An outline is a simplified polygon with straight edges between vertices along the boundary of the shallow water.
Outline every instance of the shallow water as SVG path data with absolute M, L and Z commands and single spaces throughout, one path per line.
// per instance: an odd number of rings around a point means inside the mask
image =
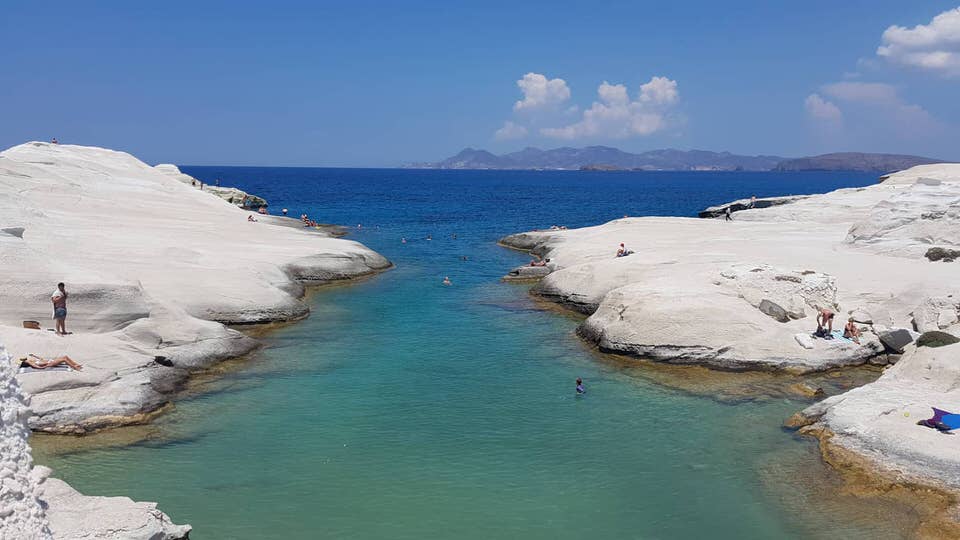
M 895 538 L 910 524 L 906 512 L 838 495 L 836 478 L 820 462 L 814 442 L 781 430 L 782 421 L 808 402 L 775 392 L 722 400 L 710 386 L 682 389 L 659 383 L 644 366 L 596 355 L 573 334 L 578 318 L 541 310 L 521 286 L 501 284 L 498 277 L 529 258 L 494 245 L 499 235 L 554 224 L 582 226 L 629 214 L 691 215 L 703 207 L 734 198 L 820 191 L 874 182 L 872 175 L 733 173 L 566 173 L 226 168 L 184 168 L 210 183 L 217 177 L 268 198 L 273 212 L 286 204 L 293 216 L 305 211 L 320 221 L 365 225 L 351 235 L 395 261 L 397 269 L 349 286 L 325 287 L 309 298 L 314 312 L 308 320 L 266 334 L 267 349 L 202 381 L 152 426 L 83 439 L 34 438 L 38 459 L 83 492 L 154 500 L 179 523 L 192 523 L 195 538 L 749 538 L 800 537 Z M 588 394 L 574 397 L 575 378 L 583 376 Z M 454 286 L 439 284 L 448 274 Z

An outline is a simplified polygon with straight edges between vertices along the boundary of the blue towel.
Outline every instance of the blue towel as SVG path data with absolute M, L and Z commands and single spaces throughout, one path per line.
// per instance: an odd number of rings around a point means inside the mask
M 848 343 L 852 343 L 854 342 L 850 339 L 846 338 L 843 334 L 844 332 L 841 330 L 833 330 L 831 334 L 834 339 L 836 339 L 844 341 Z

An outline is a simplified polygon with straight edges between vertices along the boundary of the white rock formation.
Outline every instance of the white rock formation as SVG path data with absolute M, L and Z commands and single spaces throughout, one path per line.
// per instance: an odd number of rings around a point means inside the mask
M 877 381 L 826 399 L 806 409 L 796 418 L 791 420 L 794 426 L 806 425 L 804 431 L 817 432 L 825 429 L 832 435 L 830 441 L 867 458 L 882 470 L 893 473 L 906 479 L 946 488 L 955 491 L 960 490 L 960 452 L 957 448 L 957 437 L 944 434 L 934 429 L 916 425 L 917 421 L 932 417 L 932 407 L 960 413 L 960 344 L 935 348 L 911 346 L 898 363 L 888 368 Z
M 188 525 L 177 525 L 152 502 L 136 502 L 126 497 L 86 496 L 76 491 L 64 482 L 51 477 L 44 484 L 44 499 L 48 505 L 47 516 L 54 539 L 151 540 L 179 540 L 188 538 L 192 528 Z
M 960 265 L 927 261 L 922 255 L 931 246 L 955 247 L 960 240 L 956 210 L 960 200 L 960 164 L 919 166 L 891 176 L 881 184 L 801 198 L 783 206 L 737 211 L 733 221 L 680 218 L 625 218 L 594 227 L 560 231 L 536 231 L 505 237 L 500 243 L 547 257 L 558 267 L 534 287 L 533 292 L 591 315 L 581 326 L 580 334 L 605 350 L 679 363 L 700 363 L 726 369 L 784 369 L 801 372 L 862 363 L 882 350 L 874 334 L 867 331 L 860 346 L 842 341 L 796 339 L 815 330 L 816 305 L 837 310 L 834 329 L 841 329 L 850 313 L 871 320 L 862 329 L 914 328 L 914 319 L 929 320 L 928 312 L 917 308 L 927 298 L 960 298 Z M 936 320 L 949 323 L 956 311 L 937 308 Z M 613 256 L 622 241 L 635 254 L 620 258 Z
M 4 347 L 0 343 L 0 538 L 29 540 L 52 539 L 80 539 L 175 540 L 187 538 L 191 526 L 174 525 L 168 516 L 157 509 L 155 503 L 136 503 L 125 497 L 88 497 L 82 495 L 60 480 L 49 478 L 50 468 L 33 465 L 28 439 L 30 432 L 26 422 L 29 416 L 28 398 L 21 390 L 14 375 L 13 365 Z
M 237 188 L 203 184 L 198 180 L 181 172 L 177 166 L 172 164 L 159 164 L 154 167 L 156 170 L 196 189 L 201 189 L 205 192 L 216 196 L 236 206 L 243 207 L 245 201 L 248 208 L 256 208 L 267 205 L 267 201 L 258 196 L 250 194 Z
M 27 404 L 29 398 L 23 394 L 14 376 L 14 369 L 4 347 L 0 343 L 0 538 L 20 538 L 26 540 L 52 538 L 41 498 L 43 491 L 44 469 L 34 467 L 28 443 L 29 431 L 27 423 L 30 414 Z
M 265 216 L 248 223 L 248 213 L 124 153 L 92 147 L 27 143 L 0 153 L 0 303 L 0 337 L 15 357 L 33 353 L 47 358 L 64 354 L 85 365 L 83 372 L 43 372 L 18 375 L 26 391 L 33 395 L 31 427 L 38 430 L 80 433 L 99 428 L 145 420 L 144 415 L 161 407 L 190 371 L 252 350 L 257 342 L 219 323 L 254 323 L 297 319 L 307 315 L 309 309 L 301 300 L 305 284 L 358 277 L 389 268 L 388 260 L 357 243 L 335 238 L 315 230 L 289 226 L 294 220 Z M 52 328 L 50 295 L 59 281 L 66 282 L 69 295 L 67 336 L 21 328 L 22 320 L 39 320 L 44 328 Z M 173 363 L 173 368 L 155 363 L 157 355 Z

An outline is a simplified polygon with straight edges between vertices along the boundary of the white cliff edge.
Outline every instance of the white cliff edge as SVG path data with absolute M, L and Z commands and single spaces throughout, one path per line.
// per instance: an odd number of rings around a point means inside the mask
M 287 218 L 256 215 L 257 222 L 247 221 L 252 214 L 192 185 L 169 166 L 154 168 L 125 153 L 99 148 L 32 142 L 0 152 L 0 337 L 15 358 L 32 353 L 47 358 L 66 354 L 85 367 L 79 372 L 43 371 L 16 375 L 25 391 L 32 396 L 30 427 L 35 430 L 80 434 L 107 427 L 142 422 L 169 401 L 169 395 L 181 386 L 189 373 L 254 350 L 258 342 L 224 325 L 293 320 L 307 316 L 309 309 L 301 299 L 307 285 L 362 277 L 391 267 L 389 261 L 357 242 L 336 238 Z M 67 328 L 73 334 L 60 337 L 52 331 L 50 295 L 61 280 L 69 293 Z M 39 321 L 42 331 L 22 328 L 24 320 Z
M 33 464 L 28 438 L 29 399 L 21 390 L 14 375 L 14 367 L 4 347 L 0 343 L 0 450 L 0 538 L 26 540 L 75 539 L 177 540 L 187 538 L 191 529 L 189 525 L 176 525 L 152 503 L 137 503 L 125 497 L 88 497 L 82 495 L 60 480 L 49 478 L 50 469 Z
M 590 315 L 579 327 L 579 333 L 605 351 L 676 363 L 696 363 L 722 369 L 766 369 L 808 372 L 869 362 L 887 363 L 886 352 L 898 352 L 904 344 L 892 338 L 906 336 L 907 343 L 924 331 L 936 329 L 960 335 L 955 298 L 960 298 L 960 263 L 930 261 L 924 256 L 930 248 L 957 249 L 960 245 L 960 164 L 923 165 L 888 176 L 882 184 L 805 197 L 781 206 L 737 211 L 732 220 L 654 217 L 618 219 L 602 225 L 572 230 L 533 231 L 505 237 L 500 243 L 550 259 L 553 270 L 532 289 L 534 293 Z M 864 333 L 860 345 L 844 340 L 812 339 L 818 306 L 836 311 L 834 329 L 841 329 L 851 316 Z M 614 257 L 621 241 L 633 255 Z

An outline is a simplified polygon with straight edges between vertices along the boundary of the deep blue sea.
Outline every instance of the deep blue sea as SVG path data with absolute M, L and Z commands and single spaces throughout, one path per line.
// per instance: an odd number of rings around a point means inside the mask
M 152 425 L 77 440 L 35 438 L 38 460 L 83 492 L 155 501 L 179 523 L 192 523 L 194 539 L 331 538 L 535 538 L 897 538 L 908 524 L 898 510 L 838 493 L 836 478 L 821 462 L 814 442 L 782 430 L 782 420 L 809 403 L 772 390 L 784 381 L 768 375 L 713 374 L 699 368 L 666 369 L 600 355 L 576 338 L 577 316 L 544 309 L 527 294 L 527 287 L 500 283 L 499 277 L 529 257 L 495 245 L 504 234 L 554 225 L 584 227 L 627 215 L 693 216 L 706 206 L 739 198 L 822 192 L 876 182 L 876 175 L 848 173 L 761 173 L 460 171 L 230 167 L 183 167 L 183 171 L 210 183 L 235 186 L 268 199 L 271 211 L 351 226 L 351 236 L 392 259 L 396 269 L 351 285 L 325 288 L 310 296 L 311 318 L 267 333 L 265 350 L 196 386 Z M 582 376 L 589 393 L 577 399 L 572 384 Z M 448 275 L 454 286 L 439 284 Z

